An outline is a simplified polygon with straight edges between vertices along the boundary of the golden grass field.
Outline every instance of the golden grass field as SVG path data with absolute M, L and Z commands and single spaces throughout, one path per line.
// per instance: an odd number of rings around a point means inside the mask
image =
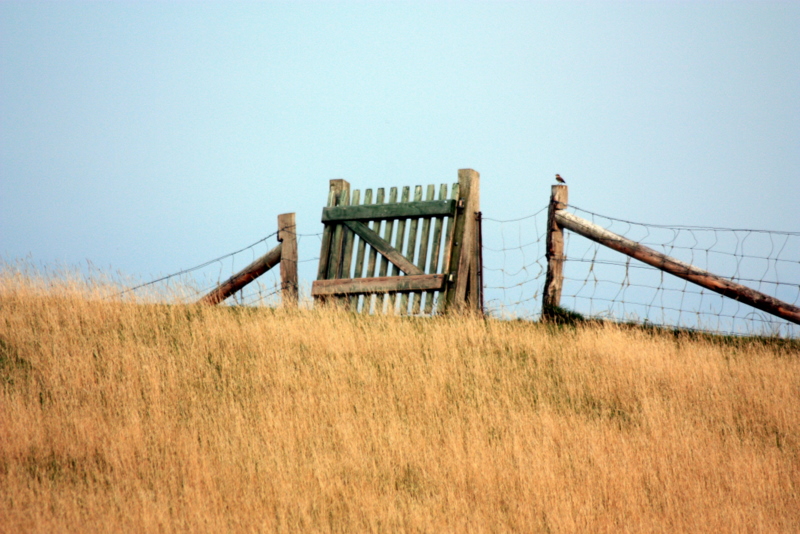
M 466 317 L 423 319 L 363 317 L 336 310 L 280 310 L 125 303 L 83 290 L 17 275 L 0 277 L 0 532 L 268 531 L 272 532 L 800 532 L 800 345 L 796 342 L 715 339 L 604 325 L 571 328 Z

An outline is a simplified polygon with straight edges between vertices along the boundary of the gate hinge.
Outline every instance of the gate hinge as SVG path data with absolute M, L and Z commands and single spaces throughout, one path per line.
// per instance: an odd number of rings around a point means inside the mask
M 457 203 L 457 208 L 459 209 L 463 209 L 465 205 L 464 199 L 462 198 L 460 198 Z

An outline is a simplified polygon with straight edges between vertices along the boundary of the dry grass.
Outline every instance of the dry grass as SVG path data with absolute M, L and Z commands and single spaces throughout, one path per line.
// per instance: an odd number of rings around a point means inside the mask
M 250 311 L 179 306 L 126 304 L 8 274 L 0 280 L 0 532 L 99 531 L 291 531 L 750 532 L 797 532 L 800 528 L 800 352 L 797 345 L 743 342 L 726 344 L 603 326 L 559 330 L 533 324 L 461 318 L 414 320 L 389 317 L 360 318 L 338 311 Z

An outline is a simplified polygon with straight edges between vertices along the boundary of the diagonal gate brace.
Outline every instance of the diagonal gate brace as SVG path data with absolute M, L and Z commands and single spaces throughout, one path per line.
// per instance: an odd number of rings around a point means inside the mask
M 357 234 L 384 256 L 393 264 L 404 273 L 408 275 L 421 275 L 425 273 L 409 261 L 398 251 L 371 229 L 362 223 L 357 221 L 348 220 L 343 223 Z

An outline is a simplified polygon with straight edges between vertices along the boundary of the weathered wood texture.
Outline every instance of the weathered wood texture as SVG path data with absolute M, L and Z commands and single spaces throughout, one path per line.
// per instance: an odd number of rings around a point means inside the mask
M 449 256 L 451 249 L 453 223 L 454 217 L 447 218 L 446 223 L 443 217 L 435 218 L 433 234 L 433 241 L 430 272 L 438 272 L 441 264 L 446 271 L 449 267 Z M 435 301 L 433 294 L 428 294 L 424 309 L 426 314 L 434 313 L 434 303 L 438 304 L 442 301 L 442 310 L 444 307 L 443 302 L 444 298 Z M 451 190 L 451 198 L 455 200 L 459 199 L 459 184 L 455 183 Z M 447 189 L 446 185 L 442 184 L 439 194 L 439 199 L 445 199 L 447 196 Z M 440 264 L 440 252 L 443 257 Z M 445 296 L 440 294 L 441 297 Z
M 559 225 L 612 249 L 623 253 L 647 264 L 705 288 L 796 324 L 800 324 L 800 308 L 787 303 L 689 264 L 663 254 L 638 243 L 618 235 L 564 210 L 557 210 L 554 216 Z
M 435 302 L 443 302 L 452 268 L 459 269 L 459 264 L 451 261 L 457 219 L 465 217 L 467 200 L 458 195 L 464 181 L 478 183 L 472 177 L 473 171 L 460 171 L 460 184 L 454 184 L 449 195 L 447 185 L 441 184 L 438 201 L 434 199 L 436 187 L 428 185 L 425 201 L 422 186 L 409 187 L 390 188 L 387 202 L 385 188 L 378 189 L 373 204 L 373 189 L 364 192 L 362 205 L 360 191 L 349 192 L 349 184 L 333 181 L 327 207 L 323 208 L 322 220 L 325 225 L 317 280 L 312 285 L 312 296 L 323 299 L 332 298 L 353 310 L 365 313 L 432 313 L 436 310 Z M 473 253 L 480 249 L 474 244 Z M 457 277 L 452 277 L 454 288 Z M 474 209 L 476 201 L 469 205 Z
M 451 200 L 427 202 L 426 201 L 404 202 L 393 205 L 356 205 L 323 208 L 322 223 L 351 220 L 369 220 L 404 219 L 437 216 L 441 215 L 452 216 L 455 212 L 455 201 Z
M 298 275 L 297 270 L 298 252 L 297 243 L 296 220 L 295 213 L 287 213 L 278 216 L 278 240 L 281 244 L 280 268 L 281 280 L 282 302 L 282 306 L 297 306 L 298 298 Z
M 279 263 L 281 259 L 282 249 L 283 244 L 279 244 L 269 252 L 246 267 L 221 284 L 197 302 L 199 303 L 215 305 L 223 301 L 266 272 Z
M 280 262 L 282 305 L 287 306 L 297 306 L 298 297 L 297 252 L 297 239 L 295 217 L 295 213 L 280 214 L 277 219 L 278 227 L 277 238 L 280 244 L 218 286 L 198 301 L 198 303 L 214 305 L 222 302 L 254 280 L 268 271 Z
M 551 195 L 548 213 L 547 225 L 546 248 L 547 269 L 543 294 L 543 315 L 547 317 L 551 309 L 560 305 L 560 301 L 563 284 L 563 265 L 566 258 L 564 252 L 564 242 L 563 229 L 559 226 L 556 216 L 556 211 L 566 208 L 568 201 L 568 187 L 564 185 L 553 185 L 551 189 Z
M 358 235 L 361 239 L 373 247 L 386 258 L 398 269 L 406 274 L 413 275 L 424 274 L 423 271 L 409 261 L 395 248 L 364 224 L 357 221 L 345 221 L 345 225 Z M 402 233 L 398 232 L 398 239 L 399 241 Z M 397 274 L 392 275 L 397 277 Z
M 471 169 L 460 169 L 459 174 L 459 215 L 455 220 L 451 244 L 451 251 L 448 257 L 449 261 L 449 273 L 453 275 L 453 281 L 448 287 L 445 299 L 445 308 L 457 311 L 464 311 L 468 309 L 478 311 L 483 307 L 479 300 L 481 292 L 478 286 L 478 270 L 479 266 L 478 255 L 482 253 L 478 246 L 478 223 L 477 215 L 480 210 L 480 174 Z
M 340 295 L 356 293 L 385 293 L 406 292 L 424 290 L 441 290 L 444 286 L 446 274 L 426 274 L 395 277 L 396 276 L 364 278 L 334 279 L 314 282 L 314 294 L 318 296 L 327 295 Z
M 331 253 L 333 246 L 335 230 L 339 227 L 329 225 L 325 225 L 321 242 L 320 260 L 317 279 L 324 279 L 329 278 L 329 270 L 331 263 Z M 345 190 L 349 192 L 349 184 L 346 180 L 336 179 L 330 181 L 330 186 L 328 198 L 328 207 L 339 205 L 341 194 Z

